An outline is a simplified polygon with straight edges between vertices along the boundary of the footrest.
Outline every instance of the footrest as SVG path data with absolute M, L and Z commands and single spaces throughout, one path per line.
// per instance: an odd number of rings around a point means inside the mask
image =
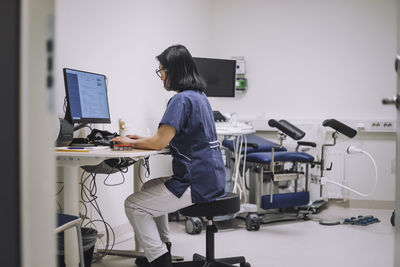
M 277 194 L 273 195 L 273 201 L 271 204 L 270 199 L 270 195 L 266 195 L 262 196 L 261 203 L 261 207 L 266 210 L 271 209 L 286 208 L 300 206 L 308 204 L 309 202 L 310 197 L 309 196 L 309 192 L 293 192 L 295 193 L 291 193 Z

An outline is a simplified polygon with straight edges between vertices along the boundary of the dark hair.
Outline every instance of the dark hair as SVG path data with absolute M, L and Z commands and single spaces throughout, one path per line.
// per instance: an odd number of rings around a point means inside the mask
M 165 74 L 166 74 L 165 84 L 168 90 L 179 91 L 192 90 L 204 92 L 206 85 L 205 81 L 200 76 L 194 61 L 190 53 L 185 46 L 181 45 L 175 45 L 169 47 L 156 57 L 162 66 L 166 70 Z

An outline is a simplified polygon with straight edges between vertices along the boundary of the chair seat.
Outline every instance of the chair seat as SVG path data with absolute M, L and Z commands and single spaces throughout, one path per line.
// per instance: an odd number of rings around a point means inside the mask
M 272 147 L 279 147 L 279 144 L 270 141 L 263 138 L 261 138 L 253 134 L 249 134 L 251 135 L 247 135 L 247 142 L 250 143 L 257 144 L 258 147 L 256 148 L 251 147 L 247 147 L 247 153 L 262 152 L 270 152 L 272 151 Z M 236 140 L 236 138 L 242 138 L 240 137 L 236 137 L 235 140 L 230 140 L 224 139 L 222 143 L 223 146 L 227 148 L 231 151 L 234 151 L 234 144 Z M 280 148 L 275 148 L 275 151 L 286 151 L 286 147 L 282 147 Z M 244 143 L 243 145 L 242 152 L 240 153 L 244 153 Z
M 56 233 L 60 232 L 71 227 L 72 226 L 81 222 L 81 219 L 77 216 L 70 215 L 66 214 L 58 213 L 57 216 L 57 222 Z
M 302 152 L 284 152 L 280 151 L 282 152 L 275 152 L 274 155 L 274 161 L 277 162 L 298 162 L 309 163 L 314 161 L 314 157 L 306 153 Z M 267 164 L 271 163 L 272 159 L 272 153 L 270 152 L 257 152 L 255 153 L 251 153 L 247 155 L 246 160 L 248 162 L 256 163 Z
M 239 195 L 233 193 L 227 192 L 225 196 L 217 199 L 217 200 L 211 202 L 201 203 L 197 203 L 190 206 L 182 209 L 179 211 L 182 215 L 190 217 L 210 217 L 221 216 L 235 213 L 240 210 L 240 200 Z

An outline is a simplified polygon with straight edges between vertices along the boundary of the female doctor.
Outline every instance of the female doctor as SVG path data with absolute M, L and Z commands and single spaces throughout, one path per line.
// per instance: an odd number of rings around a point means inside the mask
M 167 214 L 178 210 L 196 203 L 212 201 L 224 195 L 225 181 L 225 169 L 217 137 L 212 109 L 208 100 L 204 93 L 205 85 L 198 72 L 197 68 L 189 51 L 183 45 L 175 45 L 168 48 L 158 56 L 159 66 L 156 72 L 163 82 L 165 90 L 177 92 L 169 101 L 165 112 L 161 120 L 157 131 L 154 136 L 145 138 L 133 135 L 115 137 L 112 141 L 133 145 L 134 148 L 160 150 L 169 145 L 172 158 L 173 177 L 153 179 L 143 185 L 142 190 L 131 195 L 125 200 L 125 210 L 128 218 L 133 227 L 135 234 L 143 248 L 146 258 L 137 258 L 135 263 L 139 266 L 172 266 L 171 260 L 169 232 Z

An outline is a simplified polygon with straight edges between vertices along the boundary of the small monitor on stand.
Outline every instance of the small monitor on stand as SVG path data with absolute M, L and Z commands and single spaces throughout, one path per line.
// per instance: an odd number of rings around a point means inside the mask
M 80 124 L 73 129 L 75 130 L 79 129 L 90 123 L 111 123 L 107 93 L 106 75 L 93 73 L 65 68 L 63 69 L 67 102 L 67 107 L 65 117 L 66 120 L 73 124 L 75 123 Z
M 204 79 L 206 83 L 206 87 L 205 94 L 209 97 L 235 97 L 236 73 L 236 60 L 221 59 L 211 58 L 207 58 L 193 57 L 194 60 L 199 72 L 200 76 Z

